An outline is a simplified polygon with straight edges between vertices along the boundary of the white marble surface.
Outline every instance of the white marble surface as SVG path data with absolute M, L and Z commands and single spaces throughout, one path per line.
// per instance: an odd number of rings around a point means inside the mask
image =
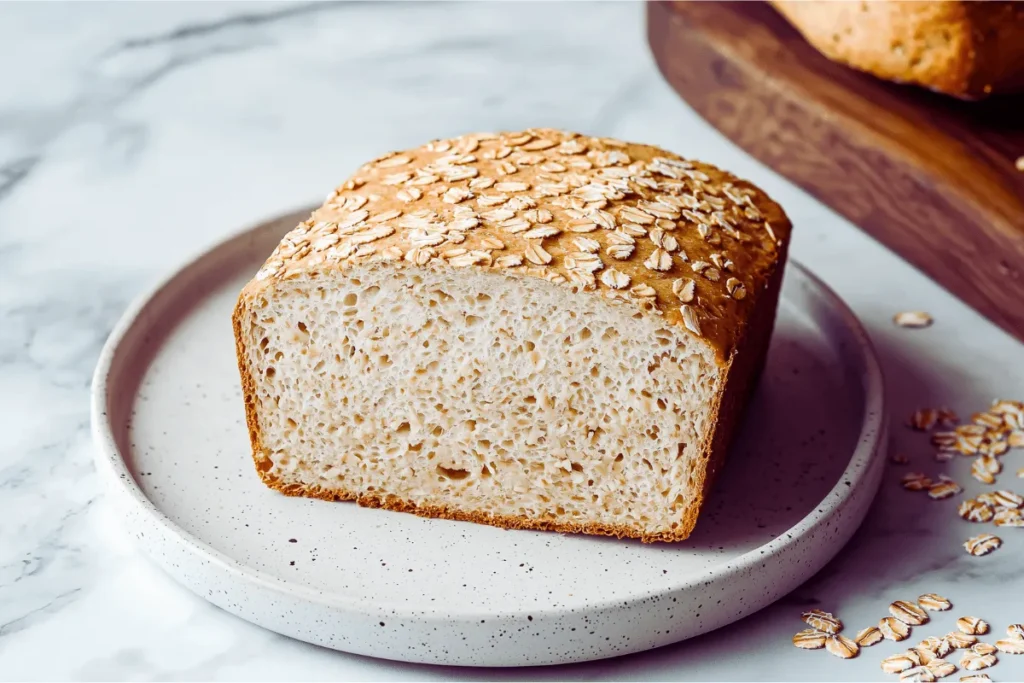
M 716 163 L 761 184 L 787 207 L 797 227 L 793 252 L 845 297 L 868 327 L 885 364 L 895 422 L 919 405 L 947 404 L 969 414 L 995 396 L 1024 397 L 1024 348 L 820 204 L 740 151 L 697 118 L 660 79 L 646 48 L 639 4 L 414 4 L 288 5 L 231 3 L 70 5 L 0 4 L 0 428 L 0 678 L 7 679 L 543 679 L 883 680 L 878 661 L 901 648 L 888 641 L 847 662 L 789 645 L 803 607 L 835 610 L 854 630 L 878 620 L 891 600 L 936 590 L 957 604 L 916 635 L 944 634 L 961 613 L 982 616 L 1000 631 L 1011 621 L 1024 621 L 1024 530 L 1004 530 L 1005 547 L 986 558 L 967 557 L 959 545 L 974 529 L 954 515 L 954 501 L 936 503 L 900 490 L 895 467 L 863 528 L 832 565 L 780 603 L 722 631 L 646 654 L 582 665 L 525 671 L 455 670 L 395 664 L 318 649 L 261 630 L 213 608 L 166 577 L 128 544 L 102 495 L 91 463 L 87 397 L 90 374 L 101 344 L 128 301 L 188 254 L 247 222 L 318 199 L 362 161 L 384 151 L 460 132 L 545 125 L 647 141 Z M 928 472 L 950 471 L 974 493 L 967 462 L 934 464 L 924 438 L 896 428 L 895 443 Z M 889 323 L 895 310 L 931 310 L 938 322 L 928 330 L 907 331 Z M 1024 680 L 1024 657 L 1003 656 L 991 673 L 995 680 Z M 1009 455 L 1001 484 L 1024 491 L 1011 472 L 1024 465 L 1020 452 Z

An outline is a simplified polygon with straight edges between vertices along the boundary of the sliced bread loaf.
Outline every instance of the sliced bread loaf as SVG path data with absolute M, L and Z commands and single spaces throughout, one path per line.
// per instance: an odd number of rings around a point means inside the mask
M 551 130 L 469 135 L 382 157 L 364 166 L 284 239 L 240 295 L 233 322 L 255 468 L 267 485 L 288 493 L 502 526 L 636 537 L 646 541 L 676 541 L 689 536 L 764 360 L 774 319 L 790 226 L 782 210 L 755 187 L 706 164 L 689 161 L 654 147 Z

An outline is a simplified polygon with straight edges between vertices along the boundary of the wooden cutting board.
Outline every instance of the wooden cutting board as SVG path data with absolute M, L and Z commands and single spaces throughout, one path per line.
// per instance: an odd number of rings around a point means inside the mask
M 1015 161 L 1024 154 L 1024 96 L 999 97 L 971 104 L 916 88 L 884 82 L 825 59 L 767 4 L 748 2 L 648 2 L 648 36 L 655 59 L 666 79 L 700 115 L 754 156 L 831 206 L 1007 331 L 1024 341 L 1024 172 L 1015 169 Z M 870 264 L 852 264 L 870 276 Z

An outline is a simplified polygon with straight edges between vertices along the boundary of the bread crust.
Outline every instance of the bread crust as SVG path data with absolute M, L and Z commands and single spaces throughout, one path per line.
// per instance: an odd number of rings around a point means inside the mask
M 285 494 L 331 500 L 353 500 L 360 505 L 414 513 L 421 516 L 469 521 L 514 529 L 531 529 L 637 538 L 645 542 L 682 540 L 689 536 L 722 463 L 765 360 L 775 314 L 791 225 L 781 208 L 756 187 L 709 165 L 687 161 L 657 148 L 545 129 L 498 135 L 498 139 L 541 140 L 580 145 L 597 155 L 621 152 L 640 165 L 662 157 L 690 164 L 694 183 L 741 198 L 745 217 L 736 217 L 728 234 L 712 245 L 696 224 L 669 230 L 688 259 L 664 272 L 645 266 L 656 246 L 638 238 L 632 258 L 607 262 L 655 295 L 637 300 L 641 310 L 689 333 L 703 337 L 713 350 L 724 382 L 708 411 L 711 428 L 697 448 L 701 456 L 694 476 L 699 494 L 682 512 L 678 528 L 653 534 L 633 527 L 469 512 L 444 506 L 422 505 L 398 497 L 284 483 L 273 474 L 271 460 L 262 440 L 257 392 L 245 345 L 250 304 L 292 278 L 314 278 L 358 264 L 386 260 L 394 267 L 442 268 L 457 278 L 460 270 L 437 256 L 420 263 L 407 263 L 414 246 L 414 228 L 399 229 L 375 240 L 375 253 L 329 258 L 329 252 L 345 243 L 334 238 L 351 214 L 351 196 L 372 195 L 378 212 L 445 211 L 440 198 L 425 195 L 405 208 L 393 198 L 398 190 L 380 182 L 393 168 L 390 154 L 366 165 L 305 222 L 286 237 L 255 278 L 244 287 L 232 316 L 248 431 L 256 469 L 266 485 Z M 568 217 L 554 211 L 551 220 L 541 223 L 564 230 L 540 241 L 553 259 L 547 268 L 500 268 L 492 260 L 466 266 L 521 277 L 539 277 L 577 290 L 581 296 L 602 295 L 630 299 L 600 282 L 570 282 L 567 263 L 579 237 L 596 238 L 600 233 L 572 233 Z M 495 239 L 512 249 L 524 242 L 519 233 L 486 221 L 471 230 L 455 245 L 469 253 L 483 248 Z M 725 287 L 725 277 L 711 278 L 684 269 L 685 264 L 705 260 L 721 264 L 724 257 L 732 266 L 728 273 L 745 288 L 743 297 Z M 685 272 L 694 282 L 691 304 L 702 318 L 696 332 L 685 318 L 673 284 Z M 426 169 L 442 153 L 463 143 L 461 138 L 443 143 L 440 154 L 426 147 L 395 154 L 411 161 L 400 166 Z M 508 178 L 535 186 L 544 179 L 528 165 Z M 402 252 L 401 260 L 376 258 L 388 250 Z M 605 204 L 611 213 L 627 204 L 615 198 Z M 311 246 L 328 241 L 327 254 Z
M 813 46 L 831 59 L 887 80 L 917 85 L 964 99 L 979 99 L 995 93 L 1015 92 L 1024 89 L 1024 3 L 995 0 L 984 2 L 937 1 L 891 1 L 855 2 L 847 0 L 772 0 L 772 4 Z
M 312 498 L 328 501 L 353 501 L 361 506 L 415 514 L 422 517 L 479 523 L 502 528 L 588 534 L 637 539 L 645 543 L 679 541 L 687 537 L 688 533 L 638 533 L 636 529 L 625 525 L 611 525 L 592 522 L 580 523 L 570 523 L 553 520 L 465 511 L 445 506 L 429 505 L 420 505 L 396 496 L 362 495 L 349 491 L 291 484 L 287 486 L 265 472 L 260 472 L 261 478 L 267 486 L 285 495 Z M 682 526 L 692 529 L 697 517 L 697 508 L 691 508 L 685 513 Z
M 260 475 L 266 483 L 266 474 L 273 464 L 262 444 L 262 434 L 259 424 L 257 408 L 258 400 L 255 383 L 247 357 L 245 345 L 245 339 L 242 329 L 245 312 L 246 299 L 240 295 L 232 314 L 232 323 L 235 339 L 236 355 L 240 378 L 246 423 L 255 466 Z

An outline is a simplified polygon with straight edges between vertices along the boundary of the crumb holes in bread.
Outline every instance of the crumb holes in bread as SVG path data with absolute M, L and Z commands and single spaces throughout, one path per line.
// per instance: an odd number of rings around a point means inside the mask
M 443 477 L 448 479 L 457 481 L 465 479 L 470 476 L 470 472 L 466 469 L 454 468 L 448 468 L 438 464 L 436 467 L 437 472 Z

